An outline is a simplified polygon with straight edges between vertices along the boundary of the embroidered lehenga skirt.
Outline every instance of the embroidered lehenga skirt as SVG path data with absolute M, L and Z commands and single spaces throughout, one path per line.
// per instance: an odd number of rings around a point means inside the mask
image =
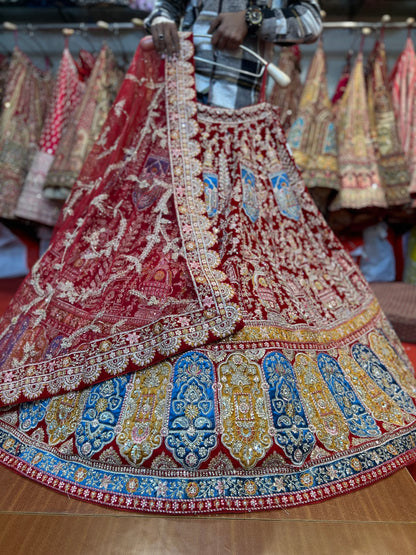
M 129 510 L 179 514 L 272 509 L 319 501 L 372 483 L 416 460 L 416 383 L 410 363 L 365 280 L 319 214 L 288 151 L 276 108 L 264 103 L 235 111 L 200 105 L 195 100 L 192 36 L 183 35 L 179 60 L 162 62 L 144 43 L 137 52 L 102 131 L 61 214 L 61 221 L 49 249 L 28 276 L 2 320 L 0 363 L 1 367 L 0 462 L 21 474 L 75 498 Z

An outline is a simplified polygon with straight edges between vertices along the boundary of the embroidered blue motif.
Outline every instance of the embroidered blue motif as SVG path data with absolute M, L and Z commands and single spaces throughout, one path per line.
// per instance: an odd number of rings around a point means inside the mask
M 172 397 L 168 424 L 169 430 L 165 443 L 167 448 L 172 452 L 175 459 L 186 468 L 195 469 L 199 467 L 202 461 L 206 460 L 217 444 L 217 438 L 215 428 L 215 399 L 213 386 L 214 382 L 214 370 L 212 362 L 203 353 L 191 352 L 183 355 L 177 360 L 174 368 Z
M 241 174 L 243 194 L 243 200 L 242 204 L 245 212 L 249 219 L 254 223 L 255 223 L 259 216 L 260 211 L 259 206 L 256 189 L 256 180 L 255 176 L 253 172 L 241 165 Z
M 361 344 L 355 344 L 352 349 L 352 353 L 354 358 L 361 367 L 368 373 L 378 386 L 398 404 L 405 411 L 412 414 L 416 414 L 416 408 L 412 399 L 405 391 L 400 388 L 396 381 L 372 350 L 366 346 Z
M 279 207 L 280 212 L 285 216 L 296 221 L 300 219 L 301 209 L 296 196 L 291 187 L 289 178 L 286 172 L 280 171 L 269 176 L 273 189 L 274 195 Z
M 38 401 L 23 403 L 19 406 L 19 428 L 25 432 L 36 427 L 41 420 L 45 417 L 47 407 L 51 399 L 43 399 Z
M 267 381 L 270 387 L 269 392 L 274 424 L 276 431 L 275 439 L 277 444 L 281 446 L 288 457 L 294 464 L 302 464 L 311 452 L 315 444 L 315 437 L 308 429 L 308 424 L 302 404 L 298 394 L 294 373 L 291 365 L 284 355 L 278 352 L 274 352 L 267 355 L 264 360 L 263 367 Z
M 218 211 L 218 177 L 216 174 L 204 172 L 203 177 L 204 184 L 205 200 L 207 212 L 208 217 L 212 217 L 216 215 Z
M 125 393 L 126 386 L 130 379 L 130 376 L 125 376 L 116 377 L 92 387 L 90 395 L 88 396 L 80 424 L 76 427 L 76 444 L 78 451 L 82 456 L 89 457 L 100 450 L 107 444 L 113 440 L 115 436 L 115 427 L 118 421 Z
M 334 398 L 342 412 L 352 433 L 361 437 L 371 437 L 380 435 L 381 432 L 372 416 L 367 412 L 350 385 L 346 379 L 337 361 L 333 358 L 325 353 L 320 353 L 317 358 L 318 366 L 322 375 L 326 382 Z

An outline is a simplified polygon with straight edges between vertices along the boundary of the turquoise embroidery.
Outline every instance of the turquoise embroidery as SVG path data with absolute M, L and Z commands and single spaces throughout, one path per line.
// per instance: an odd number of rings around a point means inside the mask
M 241 174 L 243 194 L 243 203 L 242 201 L 243 208 L 246 214 L 253 224 L 255 223 L 259 216 L 260 211 L 259 206 L 256 189 L 256 179 L 254 174 L 248 169 L 241 165 Z
M 103 446 L 111 442 L 115 437 L 115 427 L 118 421 L 124 397 L 127 384 L 130 378 L 127 376 L 120 376 L 104 382 L 93 387 L 90 394 L 87 399 L 80 424 L 76 427 L 76 444 L 78 451 L 82 456 L 89 457 L 101 450 Z
M 199 467 L 202 461 L 206 460 L 217 444 L 217 438 L 215 427 L 214 371 L 212 363 L 207 356 L 197 352 L 183 354 L 177 361 L 174 368 L 172 397 L 168 424 L 169 430 L 165 443 L 167 448 L 172 452 L 175 459 L 186 468 L 195 469 Z
M 42 400 L 44 399 L 38 401 L 23 403 L 19 406 L 19 428 L 25 432 L 36 427 L 38 423 L 42 421 L 45 416 L 47 407 L 51 399 Z
M 315 444 L 315 439 L 313 435 L 308 429 L 308 424 L 302 404 L 298 394 L 294 373 L 291 365 L 284 355 L 278 352 L 274 352 L 267 355 L 264 360 L 263 367 L 267 381 L 270 387 L 269 392 L 274 424 L 276 431 L 275 439 L 277 444 L 281 446 L 288 457 L 294 464 L 302 464 L 311 452 Z
M 412 414 L 416 414 L 416 408 L 412 399 L 404 390 L 402 390 L 393 377 L 372 350 L 361 344 L 355 344 L 352 349 L 353 356 L 357 362 L 370 376 L 381 389 L 388 395 L 405 411 Z
M 296 221 L 300 219 L 301 209 L 299 203 L 295 194 L 291 187 L 289 178 L 286 172 L 280 171 L 269 176 L 273 189 L 274 195 L 281 213 L 285 216 Z
M 320 371 L 345 418 L 351 432 L 356 435 L 362 437 L 371 437 L 380 435 L 381 432 L 372 416 L 367 412 L 361 403 L 350 385 L 346 379 L 337 361 L 327 354 L 322 353 L 318 355 L 317 360 Z
M 205 200 L 207 212 L 208 217 L 214 217 L 218 212 L 218 177 L 216 174 L 204 172 L 203 177 L 204 184 Z

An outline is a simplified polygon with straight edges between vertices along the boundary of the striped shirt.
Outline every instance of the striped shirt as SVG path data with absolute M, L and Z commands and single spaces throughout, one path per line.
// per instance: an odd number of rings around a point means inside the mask
M 230 108 L 238 108 L 256 103 L 261 78 L 246 75 L 238 71 L 243 70 L 256 74 L 260 72 L 261 64 L 248 53 L 240 49 L 233 51 L 221 51 L 212 49 L 209 38 L 194 37 L 196 56 L 214 61 L 234 69 L 226 69 L 199 61 L 195 61 L 196 73 L 196 85 L 198 93 L 207 94 L 209 104 Z M 318 38 L 322 30 L 319 3 L 315 0 L 302 1 L 280 0 L 257 0 L 256 5 L 262 5 L 268 8 L 261 27 L 255 36 L 248 34 L 243 44 L 269 60 L 273 60 L 273 44 L 286 45 L 313 42 Z M 207 34 L 211 21 L 221 12 L 233 12 L 245 10 L 248 4 L 247 0 L 156 0 L 155 8 L 145 21 L 146 26 L 149 31 L 152 20 L 158 16 L 164 16 L 176 22 L 184 31 L 191 30 L 194 35 L 203 35 Z

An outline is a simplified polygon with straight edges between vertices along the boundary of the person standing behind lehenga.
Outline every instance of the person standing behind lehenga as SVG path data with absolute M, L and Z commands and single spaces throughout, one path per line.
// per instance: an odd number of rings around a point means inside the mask
M 145 21 L 146 28 L 152 35 L 155 48 L 161 55 L 174 56 L 179 50 L 178 26 L 182 20 L 181 31 L 193 31 L 196 55 L 235 69 L 234 71 L 196 60 L 196 86 L 199 99 L 212 105 L 228 108 L 239 108 L 256 103 L 262 79 L 237 72 L 241 70 L 258 73 L 260 66 L 258 60 L 238 47 L 243 44 L 272 62 L 274 44 L 285 45 L 315 42 L 322 31 L 320 7 L 316 0 L 299 1 L 283 0 L 187 0 L 156 0 L 154 9 Z M 202 38 L 197 35 L 212 35 L 208 38 Z

